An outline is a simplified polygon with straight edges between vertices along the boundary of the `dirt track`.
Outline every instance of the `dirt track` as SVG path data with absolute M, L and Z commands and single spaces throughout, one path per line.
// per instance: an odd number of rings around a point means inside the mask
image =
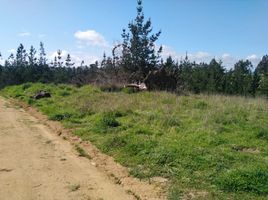
M 129 194 L 119 185 L 113 182 L 107 175 L 102 172 L 86 158 L 77 156 L 77 153 L 72 145 L 68 142 L 51 133 L 51 130 L 27 113 L 22 109 L 13 107 L 0 96 L 0 200 L 95 200 L 122 200 L 135 199 L 133 195 Z

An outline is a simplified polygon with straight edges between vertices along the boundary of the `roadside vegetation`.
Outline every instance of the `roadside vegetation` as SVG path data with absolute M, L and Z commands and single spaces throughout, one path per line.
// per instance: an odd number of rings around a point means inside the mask
M 165 92 L 149 92 L 131 93 L 127 91 L 105 92 L 99 88 L 89 85 L 78 88 L 70 85 L 62 85 L 34 83 L 27 83 L 22 85 L 5 87 L 0 93 L 3 97 L 14 98 L 21 100 L 36 108 L 53 120 L 61 121 L 66 128 L 72 129 L 74 134 L 86 141 L 90 141 L 105 153 L 114 157 L 116 161 L 129 168 L 130 174 L 141 179 L 150 180 L 154 177 L 162 177 L 168 180 L 169 199 L 179 199 L 191 194 L 198 199 L 267 199 L 268 188 L 268 103 L 266 99 L 215 95 L 198 95 L 180 96 Z M 35 100 L 30 97 L 40 90 L 45 90 L 51 93 L 53 97 Z

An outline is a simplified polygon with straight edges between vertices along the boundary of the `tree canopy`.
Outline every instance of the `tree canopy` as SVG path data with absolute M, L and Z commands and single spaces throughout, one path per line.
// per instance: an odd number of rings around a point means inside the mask
M 80 63 L 74 63 L 69 53 L 65 59 L 60 48 L 53 60 L 49 61 L 46 54 L 44 43 L 42 41 L 37 51 L 32 45 L 28 51 L 23 44 L 20 43 L 15 54 L 11 53 L 9 57 L 5 61 L 4 66 L 0 65 L 0 88 L 10 85 L 19 84 L 27 82 L 60 83 L 70 83 L 79 86 L 90 83 L 99 85 L 122 86 L 127 83 L 139 83 L 145 81 L 149 84 L 148 88 L 152 90 L 165 90 L 180 93 L 214 93 L 249 96 L 264 95 L 268 97 L 268 55 L 264 55 L 254 70 L 251 62 L 247 60 L 241 60 L 234 64 L 233 68 L 227 70 L 220 60 L 213 59 L 208 63 L 198 63 L 190 61 L 187 55 L 180 61 L 176 60 L 170 56 L 166 58 L 161 57 L 162 47 L 156 43 L 161 34 L 161 31 L 153 33 L 152 23 L 150 18 L 146 20 L 143 11 L 142 0 L 137 0 L 137 15 L 128 25 L 128 29 L 123 29 L 122 35 L 122 42 L 114 47 L 110 57 L 103 53 L 103 59 L 89 65 L 85 65 L 84 60 Z M 0 52 L 0 60 L 2 58 Z

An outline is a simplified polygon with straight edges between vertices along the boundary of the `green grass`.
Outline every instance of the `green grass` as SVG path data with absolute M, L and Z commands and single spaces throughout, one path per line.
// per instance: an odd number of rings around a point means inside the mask
M 0 92 L 2 96 L 17 98 L 37 108 L 51 119 L 61 121 L 66 128 L 71 128 L 75 134 L 85 140 L 89 140 L 93 143 L 102 151 L 114 157 L 116 161 L 129 168 L 132 175 L 141 179 L 148 179 L 159 176 L 169 179 L 169 199 L 182 199 L 190 193 L 195 194 L 196 199 L 268 199 L 268 102 L 264 99 L 256 99 L 215 95 L 211 96 L 201 95 L 179 96 L 164 92 L 144 92 L 140 93 L 114 92 L 106 92 L 92 86 L 86 86 L 78 88 L 69 85 L 37 84 L 28 83 L 23 85 L 8 87 Z M 45 90 L 51 92 L 52 98 L 34 100 L 29 97 L 39 90 Z

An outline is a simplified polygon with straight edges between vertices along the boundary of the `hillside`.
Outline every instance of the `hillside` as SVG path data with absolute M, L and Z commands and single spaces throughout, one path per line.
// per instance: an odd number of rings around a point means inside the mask
M 27 83 L 22 85 L 7 87 L 0 92 L 2 96 L 20 99 L 37 108 L 51 119 L 61 121 L 66 128 L 72 129 L 74 134 L 85 140 L 89 140 L 102 151 L 112 156 L 120 163 L 130 169 L 130 174 L 136 177 L 149 180 L 155 177 L 162 177 L 168 180 L 169 199 L 187 198 L 208 199 L 267 199 L 268 189 L 268 103 L 266 99 L 222 96 L 216 95 L 212 96 L 200 95 L 178 96 L 174 94 L 163 92 L 152 92 L 132 93 L 125 91 L 109 93 L 92 86 L 86 86 L 79 88 L 68 85 L 40 84 Z M 34 100 L 30 98 L 38 90 L 45 90 L 51 92 L 52 98 Z

